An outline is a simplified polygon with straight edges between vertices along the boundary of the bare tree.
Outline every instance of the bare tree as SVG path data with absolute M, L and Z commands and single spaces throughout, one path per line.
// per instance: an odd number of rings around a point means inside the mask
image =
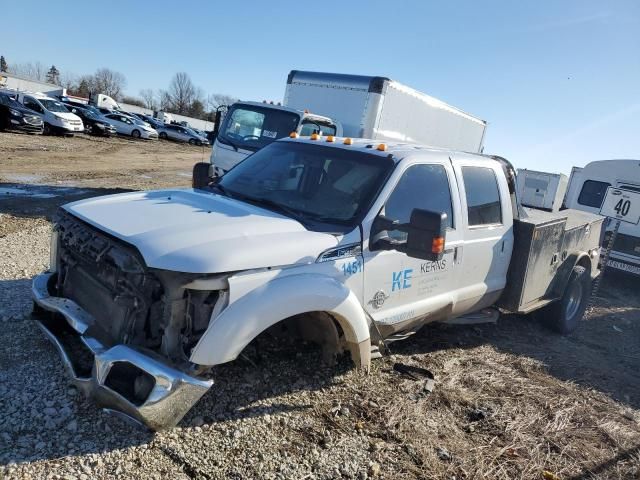
M 146 108 L 154 110 L 157 110 L 158 103 L 157 98 L 155 94 L 152 89 L 142 89 L 139 93 L 141 98 L 143 101 Z
M 101 93 L 109 96 L 117 100 L 119 100 L 123 93 L 123 91 L 126 85 L 126 79 L 123 74 L 106 68 L 102 68 L 97 70 L 93 76 L 93 82 L 92 89 L 97 93 Z
M 10 68 L 11 72 L 17 75 L 38 81 L 44 81 L 47 70 L 44 65 L 40 62 L 25 62 L 27 63 L 15 64 Z
M 70 72 L 62 72 L 60 75 L 60 85 L 64 88 L 69 92 L 77 90 L 78 86 L 78 79 L 76 75 Z
M 212 111 L 216 110 L 219 106 L 226 105 L 230 105 L 236 102 L 238 99 L 229 95 L 223 94 L 211 94 L 207 96 L 205 104 L 208 110 Z
M 169 87 L 168 94 L 170 102 L 170 108 L 174 113 L 183 114 L 187 114 L 193 102 L 196 98 L 196 88 L 193 84 L 188 74 L 184 72 L 179 72 L 174 75 Z

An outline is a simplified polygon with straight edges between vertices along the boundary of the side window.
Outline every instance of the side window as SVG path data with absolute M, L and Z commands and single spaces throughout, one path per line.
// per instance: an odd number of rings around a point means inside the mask
M 445 212 L 447 216 L 447 227 L 451 228 L 453 224 L 452 203 L 449 182 L 445 168 L 441 165 L 420 164 L 409 167 L 403 174 L 384 206 L 383 213 L 389 219 L 396 220 L 400 223 L 409 223 L 413 209 L 417 208 L 437 212 Z M 406 233 L 394 231 L 389 233 L 390 237 L 397 240 L 406 240 Z
M 485 167 L 462 167 L 462 174 L 466 192 L 468 219 L 469 226 L 476 226 L 496 224 L 502 223 L 502 217 L 500 197 L 497 180 L 493 170 Z
M 28 97 L 24 97 L 23 103 L 26 107 L 38 112 L 42 113 L 42 109 L 40 105 L 34 100 Z
M 602 205 L 607 188 L 612 185 L 608 184 L 610 183 L 591 180 L 586 180 L 583 185 L 578 199 L 578 203 L 585 206 L 600 208 Z

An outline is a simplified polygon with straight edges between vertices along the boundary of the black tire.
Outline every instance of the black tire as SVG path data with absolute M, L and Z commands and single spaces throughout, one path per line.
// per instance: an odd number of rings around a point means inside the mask
M 51 126 L 47 123 L 45 121 L 43 128 L 43 135 L 52 135 L 52 130 Z
M 585 267 L 579 266 L 575 266 L 570 276 L 563 295 L 561 299 L 535 312 L 535 316 L 539 319 L 551 329 L 562 334 L 568 334 L 574 331 L 578 326 L 583 317 L 588 304 L 591 292 L 592 280 L 588 271 Z
M 134 138 L 139 139 L 141 135 L 140 131 L 136 129 L 135 129 L 131 132 L 131 136 Z
M 197 145 L 196 144 L 196 140 L 194 139 L 189 139 L 188 143 L 193 146 Z
M 200 162 L 195 164 L 193 168 L 192 181 L 192 188 L 203 188 L 207 186 L 211 181 L 209 174 L 210 164 L 205 162 Z
M 160 132 L 159 137 L 160 139 L 167 140 L 167 134 L 164 132 Z

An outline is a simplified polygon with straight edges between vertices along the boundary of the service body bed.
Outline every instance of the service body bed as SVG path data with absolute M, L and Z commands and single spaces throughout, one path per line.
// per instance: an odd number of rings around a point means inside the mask
M 571 209 L 555 212 L 548 212 L 535 209 L 523 208 L 525 215 L 514 222 L 515 244 L 508 276 L 507 286 L 498 304 L 501 307 L 513 312 L 528 313 L 551 301 L 559 298 L 579 255 L 586 253 L 591 257 L 591 277 L 598 276 L 598 262 L 594 259 L 598 254 L 604 218 L 598 215 Z

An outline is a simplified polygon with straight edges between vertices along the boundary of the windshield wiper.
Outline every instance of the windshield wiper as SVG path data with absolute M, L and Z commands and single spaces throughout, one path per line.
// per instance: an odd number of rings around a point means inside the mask
M 270 207 L 280 213 L 282 213 L 297 220 L 305 216 L 302 212 L 286 206 L 279 203 L 273 200 L 265 198 L 241 197 L 240 199 L 256 205 L 265 207 L 266 206 Z
M 238 152 L 239 147 L 225 136 L 220 136 L 220 137 L 223 141 L 223 143 L 226 143 L 234 148 L 235 151 Z

